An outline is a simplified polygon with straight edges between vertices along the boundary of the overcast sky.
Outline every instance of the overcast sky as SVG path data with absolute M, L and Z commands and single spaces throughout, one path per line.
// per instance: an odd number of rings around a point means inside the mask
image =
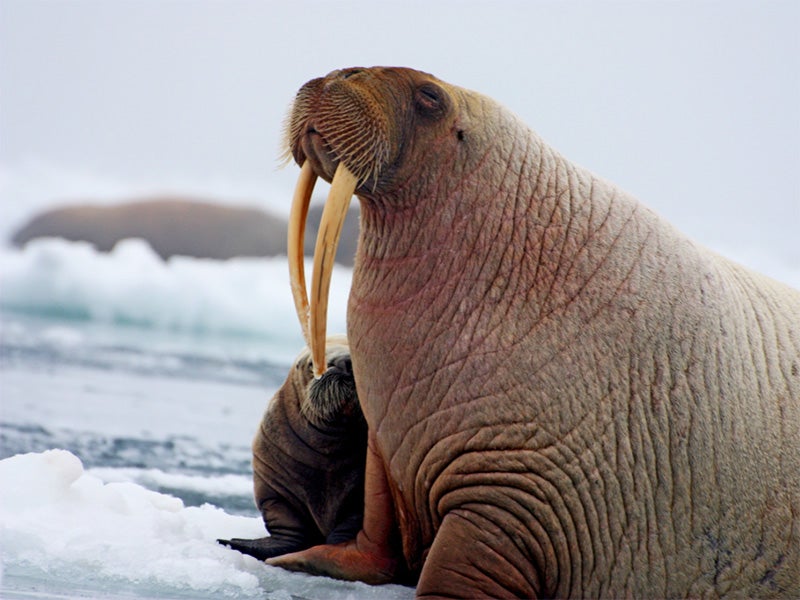
M 488 94 L 512 109 L 568 158 L 621 185 L 693 236 L 711 244 L 773 247 L 800 263 L 800 2 L 676 1 L 672 2 L 402 1 L 307 2 L 300 1 L 0 0 L 0 164 L 11 169 L 25 161 L 38 160 L 158 188 L 165 180 L 238 181 L 263 190 L 263 202 L 275 204 L 272 195 L 290 194 L 298 169 L 276 170 L 283 118 L 295 91 L 307 80 L 345 66 L 402 65 L 428 71 L 447 81 Z

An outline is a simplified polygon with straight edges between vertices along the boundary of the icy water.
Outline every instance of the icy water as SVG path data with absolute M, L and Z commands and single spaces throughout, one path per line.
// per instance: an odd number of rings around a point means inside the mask
M 3 250 L 0 285 L 0 537 L 3 598 L 411 598 L 414 590 L 399 586 L 374 587 L 281 571 L 216 544 L 217 537 L 260 537 L 266 533 L 252 500 L 250 441 L 268 400 L 283 380 L 302 344 L 291 311 L 285 260 L 213 262 L 182 259 L 161 265 L 142 244 L 129 243 L 111 255 L 101 255 L 82 245 L 51 241 L 21 251 Z M 343 316 L 349 273 L 343 270 L 334 298 Z M 342 331 L 343 317 L 330 328 Z

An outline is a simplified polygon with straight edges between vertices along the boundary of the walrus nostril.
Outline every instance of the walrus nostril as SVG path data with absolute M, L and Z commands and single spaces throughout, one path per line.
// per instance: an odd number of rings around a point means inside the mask
M 332 71 L 325 76 L 325 79 L 329 80 L 342 79 L 347 79 L 357 74 L 361 73 L 365 70 L 361 68 L 350 68 L 346 69 L 340 69 Z
M 352 374 L 352 365 L 351 360 L 349 356 L 339 356 L 330 361 L 329 366 L 334 368 L 340 371 L 344 374 L 348 375 Z

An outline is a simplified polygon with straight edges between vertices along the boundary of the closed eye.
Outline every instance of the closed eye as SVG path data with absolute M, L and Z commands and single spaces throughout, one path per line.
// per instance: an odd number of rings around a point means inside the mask
M 431 83 L 427 83 L 420 86 L 416 91 L 415 102 L 418 112 L 427 116 L 439 116 L 444 114 L 446 105 L 445 96 L 445 92 L 437 85 Z
M 439 103 L 440 99 L 438 95 L 435 91 L 428 87 L 420 88 L 419 93 L 425 98 L 434 103 Z

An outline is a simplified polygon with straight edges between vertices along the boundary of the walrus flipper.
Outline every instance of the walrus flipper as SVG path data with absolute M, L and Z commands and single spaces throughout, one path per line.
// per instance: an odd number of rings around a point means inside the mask
M 218 539 L 217 542 L 247 555 L 253 556 L 259 560 L 264 560 L 285 554 L 299 551 L 308 547 L 308 543 L 300 540 L 283 538 L 276 536 L 266 536 L 266 537 L 255 539 L 234 538 L 229 540 L 225 539 Z

